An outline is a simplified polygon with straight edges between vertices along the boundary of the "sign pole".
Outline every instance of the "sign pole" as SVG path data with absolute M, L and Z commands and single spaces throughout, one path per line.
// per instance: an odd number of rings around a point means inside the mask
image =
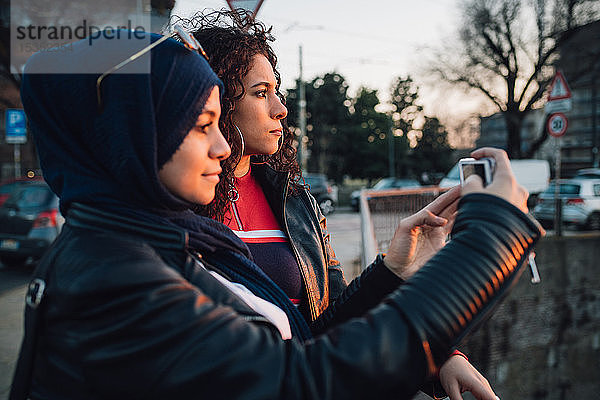
M 298 90 L 298 95 L 299 119 L 298 123 L 300 131 L 298 149 L 298 157 L 300 166 L 303 172 L 306 168 L 307 150 L 304 138 L 306 135 L 306 106 L 307 104 L 306 99 L 305 86 L 303 80 L 303 60 L 302 45 L 299 45 L 299 67 Z
M 559 182 L 561 174 L 561 144 L 560 139 L 566 132 L 568 125 L 568 120 L 565 114 L 557 112 L 550 115 L 547 122 L 547 128 L 549 135 L 553 136 L 555 140 L 555 191 L 554 200 L 555 204 L 554 227 L 556 236 L 562 236 L 562 201 L 560 197 L 560 184 Z
M 556 236 L 562 236 L 562 200 L 560 196 L 561 156 L 561 144 L 560 139 L 566 132 L 568 125 L 568 118 L 563 112 L 571 111 L 572 107 L 572 93 L 564 75 L 560 70 L 557 70 L 548 89 L 547 101 L 544 108 L 546 113 L 549 114 L 547 121 L 547 130 L 549 134 L 555 138 L 555 187 L 554 200 L 555 204 L 554 227 Z
M 16 143 L 15 142 L 13 151 L 14 159 L 14 172 L 15 178 L 19 178 L 21 175 L 21 158 L 20 145 Z
M 562 236 L 562 200 L 560 197 L 560 184 L 559 182 L 561 174 L 561 158 L 560 137 L 554 137 L 555 145 L 555 177 L 554 198 L 555 204 L 554 225 L 555 235 L 559 237 Z

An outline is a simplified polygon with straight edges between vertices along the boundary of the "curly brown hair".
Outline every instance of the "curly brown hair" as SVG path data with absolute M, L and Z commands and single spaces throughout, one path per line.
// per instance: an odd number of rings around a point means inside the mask
M 250 13 L 242 9 L 232 11 L 224 10 L 207 12 L 200 12 L 189 18 L 177 18 L 176 22 L 193 35 L 202 45 L 209 57 L 210 65 L 223 82 L 225 88 L 221 100 L 221 114 L 219 126 L 231 148 L 231 156 L 221 163 L 223 171 L 220 176 L 220 181 L 216 188 L 215 198 L 209 205 L 199 207 L 198 213 L 223 222 L 225 212 L 229 209 L 231 203 L 230 194 L 234 188 L 234 170 L 242 156 L 242 145 L 239 135 L 235 129 L 232 118 L 237 102 L 246 94 L 241 80 L 249 73 L 253 57 L 258 54 L 265 56 L 273 68 L 276 81 L 276 92 L 285 106 L 285 100 L 280 90 L 281 77 L 276 68 L 277 58 L 269 43 L 274 40 L 271 34 L 271 28 L 267 29 L 263 23 L 255 21 Z M 278 171 L 289 172 L 291 194 L 303 188 L 301 170 L 296 158 L 296 150 L 294 146 L 294 137 L 285 118 L 282 122 L 283 130 L 283 141 L 277 152 L 271 155 L 262 155 L 252 156 L 251 163 L 265 163 Z

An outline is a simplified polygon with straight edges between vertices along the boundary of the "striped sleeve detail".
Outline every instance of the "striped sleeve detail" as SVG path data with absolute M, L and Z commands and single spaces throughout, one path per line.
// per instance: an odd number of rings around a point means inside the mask
M 233 232 L 241 239 L 246 243 L 260 243 L 287 242 L 288 239 L 284 232 L 280 230 L 256 230 L 244 231 L 234 230 Z

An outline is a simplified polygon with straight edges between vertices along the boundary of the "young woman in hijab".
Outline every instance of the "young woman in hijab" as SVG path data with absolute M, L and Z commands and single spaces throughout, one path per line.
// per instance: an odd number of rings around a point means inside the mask
M 221 100 L 222 110 L 220 126 L 232 149 L 232 156 L 222 162 L 223 170 L 214 201 L 200 210 L 202 214 L 224 222 L 247 244 L 257 265 L 281 288 L 298 308 L 314 333 L 322 332 L 339 321 L 359 316 L 398 287 L 443 246 L 451 227 L 459 191 L 455 189 L 421 211 L 400 223 L 385 260 L 381 255 L 348 287 L 331 245 L 325 219 L 313 197 L 302 183 L 301 173 L 292 144 L 294 138 L 285 121 L 287 111 L 279 91 L 280 77 L 276 68 L 277 58 L 270 45 L 270 33 L 263 24 L 254 20 L 251 15 L 241 11 L 216 11 L 198 15 L 183 21 L 213 57 L 209 61 L 213 69 L 225 84 L 225 90 Z M 442 370 L 443 382 L 454 382 L 460 375 L 489 386 L 481 374 L 473 368 L 462 353 L 457 351 L 450 365 Z M 420 236 L 422 248 L 413 258 L 405 256 L 405 239 Z M 337 298 L 353 300 L 334 303 Z M 431 394 L 430 387 L 422 389 Z M 446 372 L 457 374 L 449 377 Z
M 527 255 L 542 233 L 524 212 L 526 193 L 516 184 L 504 152 L 487 148 L 474 153 L 474 157 L 494 156 L 498 166 L 494 183 L 485 188 L 474 178 L 464 189 L 451 241 L 401 288 L 360 317 L 341 323 L 307 341 L 310 332 L 285 294 L 249 259 L 249 250 L 227 227 L 209 218 L 196 215 L 189 209 L 212 200 L 221 162 L 231 151 L 218 130 L 220 82 L 203 58 L 172 39 L 159 43 L 159 35 L 146 35 L 153 43 L 150 72 L 143 74 L 81 74 L 36 74 L 40 66 L 64 67 L 89 63 L 90 55 L 100 56 L 100 66 L 108 54 L 128 58 L 120 43 L 105 37 L 75 43 L 68 54 L 45 52 L 33 56 L 27 64 L 22 85 L 22 98 L 47 182 L 60 199 L 66 222 L 58 239 L 37 266 L 27 296 L 25 335 L 10 398 L 54 399 L 193 398 L 259 399 L 412 398 L 419 386 L 436 374 L 458 342 L 488 315 L 521 274 Z M 461 387 L 456 387 L 450 398 L 459 399 Z M 491 390 L 477 396 L 493 400 Z

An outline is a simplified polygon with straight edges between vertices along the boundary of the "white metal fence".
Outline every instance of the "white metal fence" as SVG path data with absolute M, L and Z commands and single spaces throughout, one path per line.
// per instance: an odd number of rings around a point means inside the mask
M 360 202 L 361 218 L 362 242 L 362 265 L 367 266 L 375 258 L 378 252 L 386 252 L 396 229 L 402 219 L 413 214 L 428 204 L 441 194 L 450 189 L 433 186 L 414 189 L 395 189 L 379 191 L 362 190 Z

